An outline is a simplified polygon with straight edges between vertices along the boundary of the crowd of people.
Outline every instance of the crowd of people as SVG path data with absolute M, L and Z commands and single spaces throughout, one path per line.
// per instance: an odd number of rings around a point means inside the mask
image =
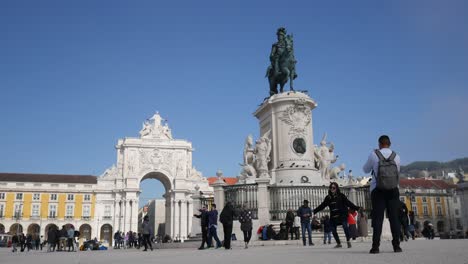
M 36 250 L 42 250 L 44 246 L 47 246 L 47 252 L 60 251 L 76 251 L 78 248 L 78 244 L 77 239 L 80 235 L 79 232 L 74 230 L 73 226 L 62 226 L 62 229 L 58 230 L 56 229 L 52 229 L 48 230 L 47 235 L 47 240 L 45 240 L 43 236 L 41 236 L 29 234 L 25 237 L 24 233 L 16 234 L 12 235 L 12 252 L 17 252 L 19 247 L 21 252 L 25 251 Z

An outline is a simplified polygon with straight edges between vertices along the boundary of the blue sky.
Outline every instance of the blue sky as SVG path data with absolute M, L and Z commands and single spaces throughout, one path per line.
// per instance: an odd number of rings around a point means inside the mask
M 0 82 L 1 95 L 0 114 L 0 172 L 62 173 L 99 175 L 116 161 L 115 144 L 119 138 L 137 136 L 142 122 L 157 110 L 168 120 L 175 137 L 190 140 L 195 148 L 193 163 L 206 176 L 212 176 L 218 168 L 231 177 L 238 174 L 244 139 L 250 132 L 257 138 L 259 129 L 253 113 L 257 106 L 268 93 L 268 84 L 264 76 L 269 61 L 268 56 L 278 27 L 283 26 L 294 35 L 298 78 L 295 85 L 297 89 L 306 90 L 319 103 L 312 116 L 316 143 L 326 131 L 342 161 L 357 175 L 380 134 L 389 134 L 404 164 L 417 160 L 447 160 L 468 156 L 468 103 L 468 5 L 466 1 L 305 1 L 291 2 L 277 1 L 237 1 L 233 3 L 207 1 L 1 1 L 0 6 Z M 148 192 L 162 187 L 149 184 Z

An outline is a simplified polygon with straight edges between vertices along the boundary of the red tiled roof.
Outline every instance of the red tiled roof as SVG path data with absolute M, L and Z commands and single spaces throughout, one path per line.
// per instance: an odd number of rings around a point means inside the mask
M 238 181 L 238 179 L 237 178 L 227 177 L 223 177 L 224 182 L 229 185 L 233 185 L 237 183 Z M 217 177 L 211 177 L 207 178 L 208 181 L 210 185 L 217 181 Z
M 60 183 L 72 183 L 93 184 L 97 184 L 97 176 L 87 175 L 72 175 L 50 174 L 42 174 L 20 173 L 0 173 L 0 181 L 7 182 L 37 182 Z
M 456 186 L 452 184 L 450 184 L 442 180 L 430 179 L 420 178 L 416 178 L 418 179 L 400 179 L 400 188 L 416 188 L 437 189 L 448 189 L 455 188 Z

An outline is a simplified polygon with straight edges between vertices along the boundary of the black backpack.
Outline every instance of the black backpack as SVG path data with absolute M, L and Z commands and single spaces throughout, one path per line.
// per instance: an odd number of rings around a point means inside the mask
M 385 158 L 379 150 L 375 150 L 375 153 L 379 159 L 378 170 L 376 177 L 376 185 L 378 189 L 387 190 L 391 190 L 397 188 L 399 183 L 399 173 L 397 165 L 394 159 L 396 157 L 396 153 L 392 151 L 392 152 L 388 159 Z

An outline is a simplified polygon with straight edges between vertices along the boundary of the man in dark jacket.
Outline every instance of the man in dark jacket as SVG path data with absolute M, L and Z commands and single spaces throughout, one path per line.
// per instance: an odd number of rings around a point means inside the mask
M 212 204 L 211 209 L 208 213 L 208 246 L 212 248 L 211 242 L 213 237 L 215 239 L 216 243 L 217 243 L 216 248 L 218 248 L 222 246 L 220 241 L 217 235 L 217 226 L 218 212 L 216 209 L 216 204 Z
M 404 239 L 406 242 L 411 235 L 409 231 L 409 222 L 408 209 L 405 203 L 401 201 L 400 200 L 399 217 L 401 225 L 402 231 L 401 233 L 400 231 L 400 241 L 403 241 Z
M 50 252 L 55 251 L 56 242 L 57 238 L 57 233 L 55 229 L 50 227 L 47 233 L 47 241 L 48 245 L 47 252 Z
M 236 214 L 235 210 L 231 202 L 227 202 L 220 215 L 220 221 L 223 225 L 224 235 L 224 245 L 225 249 L 231 249 L 231 240 L 233 225 L 233 221 Z
M 308 200 L 304 200 L 303 205 L 298 209 L 297 214 L 301 219 L 302 237 L 303 241 L 303 245 L 306 246 L 306 240 L 305 233 L 307 229 L 308 235 L 309 246 L 313 246 L 314 245 L 312 241 L 312 237 L 311 222 L 312 211 L 310 207 L 307 205 L 309 204 Z
M 349 232 L 347 219 L 348 215 L 348 207 L 357 211 L 361 208 L 349 201 L 345 195 L 341 193 L 337 183 L 332 182 L 329 187 L 329 191 L 323 202 L 312 212 L 315 214 L 321 211 L 328 206 L 330 210 L 330 222 L 332 230 L 333 235 L 337 243 L 336 248 L 341 248 L 342 246 L 338 235 L 336 229 L 338 225 L 342 225 L 345 233 L 347 242 L 348 248 L 351 248 L 350 236 Z
M 198 215 L 194 214 L 195 217 L 200 218 L 201 229 L 202 233 L 202 243 L 200 247 L 197 249 L 201 250 L 205 249 L 205 242 L 209 247 L 208 240 L 208 214 L 205 206 L 203 206 L 202 209 L 198 210 L 200 211 L 200 214 Z

